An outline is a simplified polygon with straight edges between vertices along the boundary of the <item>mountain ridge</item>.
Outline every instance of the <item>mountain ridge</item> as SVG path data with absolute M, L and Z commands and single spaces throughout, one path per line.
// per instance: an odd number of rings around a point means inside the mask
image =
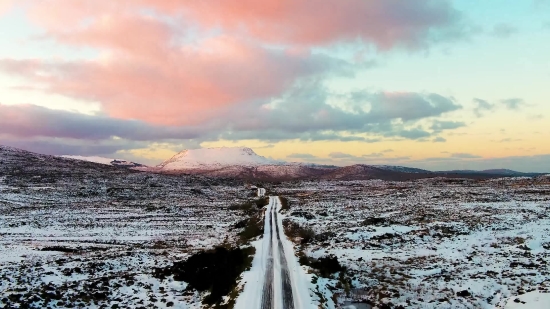
M 275 165 L 284 164 L 284 162 L 277 161 L 257 155 L 251 148 L 245 147 L 219 147 L 215 148 L 185 149 L 168 159 L 155 167 L 162 170 L 172 170 L 195 169 L 199 168 L 204 169 L 215 169 L 224 166 L 231 166 L 235 165 L 248 166 Z
M 76 167 L 86 163 L 88 167 L 99 165 L 128 168 L 138 171 L 145 172 L 171 174 L 193 174 L 209 177 L 277 181 L 306 179 L 345 180 L 353 180 L 376 179 L 399 181 L 434 177 L 479 179 L 509 177 L 534 177 L 549 174 L 547 173 L 526 173 L 505 169 L 492 169 L 479 171 L 469 170 L 434 171 L 402 166 L 380 165 L 356 164 L 343 167 L 279 161 L 257 155 L 251 148 L 241 147 L 205 148 L 195 150 L 184 150 L 158 165 L 152 167 L 129 161 L 97 157 L 53 156 L 38 154 L 15 148 L 0 145 L 0 164 L 7 162 L 16 164 L 17 158 L 33 157 L 33 162 L 44 161 L 67 168 L 73 161 Z M 207 153 L 214 152 L 213 156 Z
M 67 159 L 78 160 L 101 164 L 108 165 L 118 166 L 123 167 L 146 167 L 145 165 L 138 163 L 126 160 L 109 158 L 97 156 L 85 156 L 67 155 L 63 155 L 59 157 Z

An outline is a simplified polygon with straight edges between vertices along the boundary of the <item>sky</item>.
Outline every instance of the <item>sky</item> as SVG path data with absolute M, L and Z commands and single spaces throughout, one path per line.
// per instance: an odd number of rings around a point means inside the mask
M 107 1 L 85 0 L 0 0 L 0 144 L 56 155 L 106 156 L 155 165 L 186 148 L 248 146 L 261 155 L 279 160 L 339 165 L 362 164 L 401 165 L 435 170 L 508 168 L 528 172 L 550 172 L 550 0 L 383 0 L 310 1 L 302 0 L 215 0 L 193 1 L 167 0 L 127 0 Z

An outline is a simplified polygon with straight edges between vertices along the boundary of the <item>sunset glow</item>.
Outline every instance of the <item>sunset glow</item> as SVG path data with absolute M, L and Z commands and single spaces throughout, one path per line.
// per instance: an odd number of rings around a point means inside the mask
M 140 0 L 95 1 L 35 0 L 0 0 L 0 144 L 56 155 L 97 155 L 120 158 L 155 165 L 184 148 L 243 146 L 252 147 L 258 154 L 279 160 L 338 165 L 359 163 L 402 165 L 436 170 L 508 168 L 528 172 L 550 172 L 550 0 L 511 1 L 438 0 L 256 1 L 231 0 L 217 1 Z

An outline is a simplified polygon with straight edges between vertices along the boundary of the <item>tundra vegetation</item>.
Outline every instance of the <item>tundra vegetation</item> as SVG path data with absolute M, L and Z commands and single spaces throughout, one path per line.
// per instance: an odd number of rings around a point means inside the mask
M 190 308 L 212 307 L 231 308 L 242 287 L 240 279 L 251 263 L 254 253 L 250 243 L 263 235 L 265 205 L 270 200 L 253 196 L 243 181 L 187 175 L 166 175 L 138 172 L 122 168 L 36 155 L 0 147 L 0 308 L 104 308 L 175 307 L 182 304 Z M 262 183 L 270 191 L 284 197 L 279 215 L 283 220 L 285 234 L 293 241 L 296 254 L 311 283 L 309 288 L 314 301 L 322 308 L 336 307 L 347 301 L 366 302 L 377 308 L 499 308 L 523 295 L 548 292 L 550 279 L 550 178 L 541 176 L 530 178 L 504 178 L 481 180 L 435 178 L 397 182 L 377 180 L 340 181 L 327 180 Z

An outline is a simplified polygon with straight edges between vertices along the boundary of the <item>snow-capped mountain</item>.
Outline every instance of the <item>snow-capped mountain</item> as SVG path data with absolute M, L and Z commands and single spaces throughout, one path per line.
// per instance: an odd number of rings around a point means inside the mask
M 117 159 L 108 158 L 96 156 L 81 156 L 65 155 L 61 155 L 62 158 L 78 160 L 96 163 L 107 165 L 110 165 L 124 167 L 144 167 L 144 165 L 137 163 L 129 161 Z
M 322 178 L 327 179 L 372 179 L 376 178 L 401 180 L 422 177 L 429 172 L 418 169 L 402 167 L 359 165 L 345 167 L 329 166 L 324 166 L 306 163 L 295 163 L 272 160 L 256 154 L 252 149 L 245 147 L 223 147 L 219 148 L 211 148 L 184 150 L 149 171 L 168 173 L 174 173 L 197 174 L 214 177 L 273 180 Z
M 257 155 L 251 148 L 243 147 L 221 147 L 219 148 L 208 148 L 184 150 L 173 156 L 173 157 L 157 166 L 159 168 L 164 171 L 176 170 L 199 169 L 218 169 L 222 167 L 235 166 L 242 166 L 251 167 L 269 165 L 282 165 L 286 164 L 285 162 L 277 161 Z
M 342 167 L 279 161 L 257 155 L 252 149 L 244 147 L 232 148 L 227 147 L 185 150 L 177 154 L 170 159 L 155 167 L 151 167 L 129 161 L 98 157 L 70 156 L 54 156 L 38 154 L 15 148 L 0 145 L 0 176 L 3 168 L 5 173 L 14 166 L 23 165 L 33 170 L 37 168 L 44 170 L 50 169 L 68 171 L 77 166 L 95 171 L 100 170 L 112 171 L 112 167 L 123 167 L 145 172 L 177 174 L 191 174 L 212 177 L 254 180 L 271 180 L 276 181 L 306 179 L 348 180 L 377 179 L 398 181 L 425 178 L 440 177 L 480 179 L 508 177 L 545 177 L 543 173 L 523 173 L 506 170 L 464 171 L 444 171 L 434 172 L 413 168 L 396 166 L 360 164 Z
M 156 167 L 147 170 L 154 172 L 196 174 L 213 177 L 272 180 L 281 179 L 295 179 L 315 177 L 324 174 L 328 168 L 326 167 L 303 163 L 287 162 L 266 158 L 255 153 L 251 148 L 243 147 L 222 147 L 218 148 L 209 148 L 184 150 L 174 156 Z
M 465 174 L 461 171 L 441 172 L 433 172 L 421 169 L 408 167 L 384 165 L 372 165 L 360 164 L 342 167 L 332 166 L 325 166 L 308 163 L 301 163 L 278 161 L 258 155 L 251 148 L 243 147 L 221 147 L 219 148 L 208 148 L 184 150 L 155 167 L 137 168 L 139 170 L 153 172 L 183 174 L 197 174 L 212 177 L 271 180 L 310 179 L 336 179 L 349 180 L 372 179 L 395 180 L 406 180 L 442 176 L 464 178 L 486 178 L 508 176 L 500 170 L 496 170 L 492 173 L 473 171 Z

